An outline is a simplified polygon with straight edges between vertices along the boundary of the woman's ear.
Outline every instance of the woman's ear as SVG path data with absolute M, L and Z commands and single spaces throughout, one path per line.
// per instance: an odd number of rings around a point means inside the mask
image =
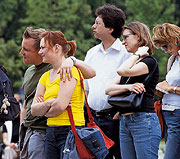
M 63 49 L 62 48 L 59 44 L 58 44 L 55 44 L 54 48 L 53 46 L 54 52 L 58 52 Z
M 175 38 L 174 46 L 175 44 L 177 47 L 178 43 L 179 43 L 177 38 Z

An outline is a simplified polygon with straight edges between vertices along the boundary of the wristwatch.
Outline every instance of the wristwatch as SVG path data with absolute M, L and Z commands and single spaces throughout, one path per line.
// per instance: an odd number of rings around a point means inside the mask
M 140 57 L 137 59 L 140 59 L 141 55 L 139 54 L 133 54 Z
M 176 90 L 178 86 L 175 86 L 173 89 L 173 93 L 176 94 Z
M 69 59 L 70 57 L 73 62 L 73 67 L 76 63 L 76 58 L 74 56 L 70 56 Z

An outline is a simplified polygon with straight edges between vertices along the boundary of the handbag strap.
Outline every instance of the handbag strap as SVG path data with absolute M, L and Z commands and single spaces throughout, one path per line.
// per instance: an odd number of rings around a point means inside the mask
M 87 101 L 87 97 L 85 93 L 85 89 L 83 79 L 81 74 L 78 68 L 75 66 L 76 67 L 79 74 L 80 78 L 81 85 L 84 92 L 85 98 L 85 102 L 87 110 L 88 118 L 90 123 L 94 122 L 94 119 L 91 112 L 89 105 Z
M 143 83 L 145 86 L 148 84 L 153 74 L 156 69 L 158 64 L 157 65 L 157 61 L 154 57 L 150 56 L 151 58 L 155 60 L 155 65 L 153 71 L 151 71 L 148 75 L 148 77 L 147 75 Z M 130 82 L 131 77 L 129 77 L 126 82 L 125 84 L 128 84 L 129 80 Z
M 70 123 L 71 124 L 71 128 L 74 136 L 76 137 L 74 138 L 78 137 L 75 126 L 75 123 L 73 117 L 72 110 L 70 106 L 68 106 L 67 109 L 68 114 Z
M 88 159 L 94 158 L 94 154 L 93 156 L 92 153 L 88 150 L 90 149 L 87 149 L 85 145 L 81 139 L 78 135 L 75 127 L 75 123 L 73 117 L 72 110 L 70 106 L 68 106 L 67 109 L 68 114 L 70 123 L 71 124 L 71 128 L 75 139 L 75 143 L 77 148 L 77 150 L 80 156 L 80 158 L 90 158 Z M 78 69 L 79 68 L 77 68 L 80 78 L 81 84 L 84 91 L 83 77 L 82 79 L 82 77 Z M 82 153 L 82 151 L 83 149 L 84 150 L 83 152 L 85 153 Z M 92 120 L 94 120 L 93 118 L 92 116 Z M 89 110 L 90 112 L 90 109 Z
M 87 101 L 87 98 L 85 92 L 83 80 L 82 76 L 78 68 L 75 66 L 76 67 L 79 74 L 81 85 L 85 95 L 85 101 L 87 109 L 88 117 L 90 122 L 94 122 L 94 118 L 93 117 Z M 71 124 L 71 128 L 73 133 L 75 137 L 78 137 L 75 127 L 75 124 L 73 116 L 71 107 L 69 106 L 68 105 L 67 110 L 68 114 L 70 123 Z

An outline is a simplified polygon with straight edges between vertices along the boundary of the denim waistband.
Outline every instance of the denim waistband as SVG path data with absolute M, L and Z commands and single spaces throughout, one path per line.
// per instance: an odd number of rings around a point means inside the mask
M 123 119 L 128 118 L 132 118 L 137 117 L 142 115 L 151 116 L 154 114 L 156 114 L 156 113 L 142 112 L 134 112 L 134 113 L 127 115 L 121 115 L 121 116 Z

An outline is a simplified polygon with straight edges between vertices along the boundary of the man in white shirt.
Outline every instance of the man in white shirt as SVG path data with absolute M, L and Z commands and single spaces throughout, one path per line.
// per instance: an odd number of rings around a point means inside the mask
M 113 118 L 116 112 L 112 106 L 107 103 L 107 95 L 105 95 L 105 89 L 109 83 L 111 83 L 113 78 L 117 75 L 117 70 L 124 61 L 130 56 L 127 52 L 125 48 L 119 39 L 120 35 L 121 37 L 122 28 L 125 22 L 125 16 L 124 12 L 120 9 L 114 6 L 110 5 L 106 5 L 99 7 L 96 11 L 97 18 L 96 18 L 95 22 L 92 27 L 95 38 L 101 40 L 101 43 L 95 46 L 88 51 L 85 60 L 86 63 L 96 70 L 96 77 L 92 78 L 85 81 L 85 89 L 88 95 L 88 102 L 95 120 L 98 126 L 103 130 L 105 134 L 115 142 L 115 145 L 109 150 L 109 154 L 107 155 L 106 159 L 113 159 L 113 155 L 117 159 L 121 158 L 120 152 L 119 141 L 119 120 L 114 120 Z

